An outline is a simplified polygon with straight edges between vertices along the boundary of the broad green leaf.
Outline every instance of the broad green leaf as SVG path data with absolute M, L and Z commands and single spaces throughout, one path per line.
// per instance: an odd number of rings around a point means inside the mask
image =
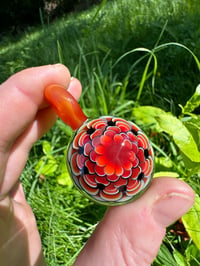
M 200 198 L 197 194 L 195 198 L 195 203 L 188 213 L 185 214 L 182 218 L 183 223 L 186 229 L 186 230 L 200 251 Z
M 180 120 L 171 114 L 170 113 L 166 113 L 160 115 L 155 118 L 158 122 L 161 129 L 167 133 L 172 136 L 174 141 L 179 148 L 191 161 L 196 162 L 200 162 L 200 153 L 192 135 L 189 131 Z
M 64 172 L 58 176 L 57 176 L 56 180 L 57 179 L 58 184 L 65 186 L 67 186 L 72 187 L 73 185 L 73 183 L 70 177 L 70 175 L 68 171 L 66 171 Z
M 141 124 L 143 124 L 152 125 L 152 126 L 155 130 L 159 132 L 162 131 L 160 127 L 159 126 L 158 122 L 156 119 L 157 116 L 158 118 L 161 114 L 162 115 L 166 114 L 166 112 L 159 108 L 150 106 L 142 106 L 138 107 L 134 107 L 132 112 L 135 122 L 140 125 Z
M 38 162 L 35 168 L 35 170 L 36 172 L 45 176 L 51 176 L 55 175 L 55 173 L 58 167 L 58 165 L 56 161 L 53 157 L 48 158 L 45 156 L 41 158 Z
M 163 171 L 159 172 L 156 172 L 153 176 L 153 178 L 161 177 L 165 176 L 166 178 L 166 176 L 169 177 L 178 178 L 179 176 L 179 174 L 175 172 L 172 172 Z
M 188 265 L 184 257 L 181 253 L 176 250 L 173 250 L 173 255 L 176 261 L 179 266 L 187 266 Z
M 193 162 L 200 162 L 200 152 L 199 152 L 197 144 L 194 139 L 193 136 L 187 128 L 183 123 L 183 122 L 174 116 L 170 113 L 167 113 L 161 109 L 156 107 L 147 106 L 143 106 L 139 107 L 133 108 L 133 115 L 137 124 L 150 124 L 155 130 L 159 132 L 164 131 L 173 137 L 173 139 L 176 144 L 183 153 Z
M 171 171 L 169 170 L 173 168 L 173 163 L 171 159 L 169 157 L 159 156 L 160 157 L 155 157 L 155 167 L 157 172 L 164 171 Z
M 192 96 L 186 103 L 186 104 L 183 108 L 183 112 L 185 113 L 189 113 L 191 112 L 200 105 L 200 84 L 199 84 L 196 89 L 195 93 Z
M 46 155 L 50 153 L 52 149 L 50 142 L 49 142 L 45 140 L 42 142 L 42 145 L 43 153 Z
M 66 165 L 66 152 L 65 150 L 64 155 L 59 155 L 61 156 L 57 157 L 57 161 L 59 165 L 58 174 L 56 178 L 58 183 L 61 185 L 65 186 L 72 187 L 73 183 L 71 179 L 70 174 Z
M 190 175 L 190 176 L 196 174 L 200 173 L 200 166 L 199 162 L 194 162 L 189 159 L 185 154 L 181 152 L 181 156 L 184 163 L 185 168 L 189 171 Z
M 198 147 L 200 148 L 200 115 L 194 115 L 196 116 L 188 117 L 187 116 L 187 120 L 184 123 L 184 124 L 190 132 L 192 135 Z M 183 155 L 182 156 L 183 160 L 186 167 L 190 170 L 192 174 L 200 173 L 200 166 L 198 162 L 193 162 L 187 157 Z
M 193 136 L 194 139 L 197 144 L 198 147 L 200 147 L 200 115 L 196 115 L 192 117 L 188 117 L 187 121 L 184 122 L 184 124 Z

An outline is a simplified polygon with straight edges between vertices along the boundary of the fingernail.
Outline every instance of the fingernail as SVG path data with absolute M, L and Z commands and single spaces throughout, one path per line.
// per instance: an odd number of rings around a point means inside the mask
M 191 208 L 194 203 L 194 198 L 192 198 L 188 195 L 177 193 L 172 193 L 165 195 L 157 200 L 154 204 L 153 209 L 153 216 L 156 222 L 164 226 L 164 227 L 168 226 L 177 220 L 183 215 Z

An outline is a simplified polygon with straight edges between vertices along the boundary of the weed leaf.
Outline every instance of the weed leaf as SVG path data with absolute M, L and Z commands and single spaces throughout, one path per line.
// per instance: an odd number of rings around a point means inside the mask
M 192 117 L 189 117 L 187 121 L 185 122 L 184 123 L 185 127 L 186 126 L 193 136 L 194 139 L 197 144 L 198 147 L 200 147 L 200 115 L 196 115 Z
M 191 133 L 187 128 L 182 121 L 177 118 L 170 113 L 166 113 L 165 111 L 161 109 L 156 107 L 146 106 L 141 106 L 139 107 L 133 108 L 133 115 L 136 122 L 136 123 L 141 124 L 147 124 L 152 125 L 152 128 L 158 132 L 162 132 L 163 131 L 167 133 L 171 136 L 172 136 L 174 141 L 181 151 L 187 157 L 193 162 L 200 162 L 200 152 L 199 152 L 197 144 Z
M 180 120 L 171 114 L 170 113 L 166 113 L 155 117 L 158 122 L 161 129 L 165 132 L 172 136 L 174 141 L 179 148 L 191 161 L 196 162 L 200 162 L 200 153 L 198 149 L 197 145 L 192 135 L 189 131 L 184 125 L 181 120 Z
M 47 155 L 52 151 L 51 145 L 50 142 L 49 142 L 45 140 L 42 142 L 42 149 L 44 154 Z
M 184 163 L 185 168 L 190 171 L 188 172 L 190 175 L 194 175 L 200 173 L 200 166 L 199 162 L 194 162 L 189 159 L 184 153 L 181 153 L 181 156 Z
M 174 165 L 172 160 L 167 156 L 161 156 L 157 157 L 157 156 L 155 157 L 156 171 L 159 172 L 164 171 L 171 172 L 172 168 L 173 170 L 173 165 Z
M 183 112 L 186 113 L 191 112 L 195 109 L 200 105 L 200 84 L 199 84 L 196 89 L 195 93 L 192 96 L 186 103 L 186 104 L 183 108 Z
M 197 194 L 195 198 L 195 203 L 188 213 L 185 214 L 182 218 L 183 223 L 188 233 L 200 251 L 200 198 Z
M 162 131 L 159 125 L 157 119 L 156 121 L 156 117 L 158 117 L 167 113 L 161 109 L 156 107 L 148 106 L 140 106 L 138 107 L 134 107 L 132 112 L 135 122 L 139 125 L 144 124 L 148 125 L 152 125 L 152 126 L 157 132 L 161 132 Z
M 39 174 L 41 174 L 45 176 L 54 176 L 56 171 L 58 167 L 58 165 L 56 161 L 53 157 L 54 156 L 45 156 L 40 159 L 35 167 L 35 171 Z
M 58 176 L 57 175 L 57 180 L 58 184 L 65 186 L 73 187 L 72 186 L 73 184 L 71 179 L 70 176 L 69 172 L 67 171 L 66 171 L 62 173 Z

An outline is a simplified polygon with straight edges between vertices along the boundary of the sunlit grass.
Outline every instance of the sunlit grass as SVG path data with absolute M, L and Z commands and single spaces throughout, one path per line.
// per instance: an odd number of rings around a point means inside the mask
M 71 15 L 59 20 L 52 24 L 44 23 L 46 27 L 37 28 L 29 31 L 17 42 L 9 44 L 8 42 L 0 44 L 0 59 L 1 63 L 0 68 L 1 74 L 0 81 L 4 80 L 10 75 L 26 67 L 54 63 L 61 61 L 68 66 L 73 75 L 78 75 L 82 82 L 84 88 L 88 86 L 91 72 L 97 71 L 97 65 L 96 58 L 98 58 L 101 69 L 102 75 L 107 75 L 110 67 L 121 55 L 137 47 L 141 47 L 152 50 L 155 45 L 167 21 L 164 33 L 158 44 L 169 42 L 178 42 L 187 46 L 198 55 L 200 48 L 199 28 L 200 18 L 198 15 L 199 2 L 195 0 L 189 1 L 184 0 L 168 1 L 155 0 L 149 1 L 127 1 L 119 0 L 117 1 L 108 1 L 106 5 L 101 8 L 95 17 L 98 7 L 86 12 L 83 12 L 79 15 Z M 191 58 L 180 49 L 174 47 L 160 53 L 158 60 L 159 66 L 154 98 L 151 98 L 154 104 L 159 104 L 164 105 L 168 108 L 175 108 L 176 105 L 184 102 L 186 94 L 192 94 L 192 91 L 198 81 L 198 74 Z M 117 82 L 121 82 L 129 73 L 128 91 L 131 91 L 132 99 L 135 99 L 135 90 L 138 86 L 140 82 L 144 67 L 146 64 L 145 60 L 140 64 L 131 72 L 130 70 L 135 62 L 141 57 L 141 54 L 132 54 L 123 61 L 114 69 L 112 74 L 115 78 Z M 147 96 L 151 90 L 151 83 L 147 84 L 141 100 L 145 102 L 149 96 Z M 79 69 L 77 74 L 77 65 L 78 63 Z M 58 53 L 62 50 L 62 56 Z M 165 95 L 168 90 L 168 97 Z M 86 61 L 88 66 L 84 65 Z

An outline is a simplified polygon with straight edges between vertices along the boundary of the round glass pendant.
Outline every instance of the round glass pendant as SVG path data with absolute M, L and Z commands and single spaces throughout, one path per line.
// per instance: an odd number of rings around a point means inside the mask
M 105 116 L 92 120 L 88 120 L 86 116 L 77 102 L 70 93 L 61 86 L 57 84 L 50 84 L 45 89 L 44 96 L 59 117 L 75 131 L 74 135 L 71 142 L 68 147 L 67 156 L 67 164 L 73 181 L 76 186 L 84 195 L 98 203 L 105 205 L 118 205 L 130 202 L 139 197 L 147 188 L 151 181 L 153 173 L 153 165 L 154 159 L 153 150 L 145 134 L 136 124 L 117 117 L 109 116 Z
M 76 186 L 84 195 L 98 203 L 105 205 L 118 205 L 130 202 L 139 197 L 147 188 L 151 181 L 153 172 L 153 150 L 144 132 L 135 124 L 118 117 L 108 116 L 104 116 L 93 120 L 86 120 L 82 126 L 76 131 L 68 148 L 67 155 L 67 164 L 73 181 Z

